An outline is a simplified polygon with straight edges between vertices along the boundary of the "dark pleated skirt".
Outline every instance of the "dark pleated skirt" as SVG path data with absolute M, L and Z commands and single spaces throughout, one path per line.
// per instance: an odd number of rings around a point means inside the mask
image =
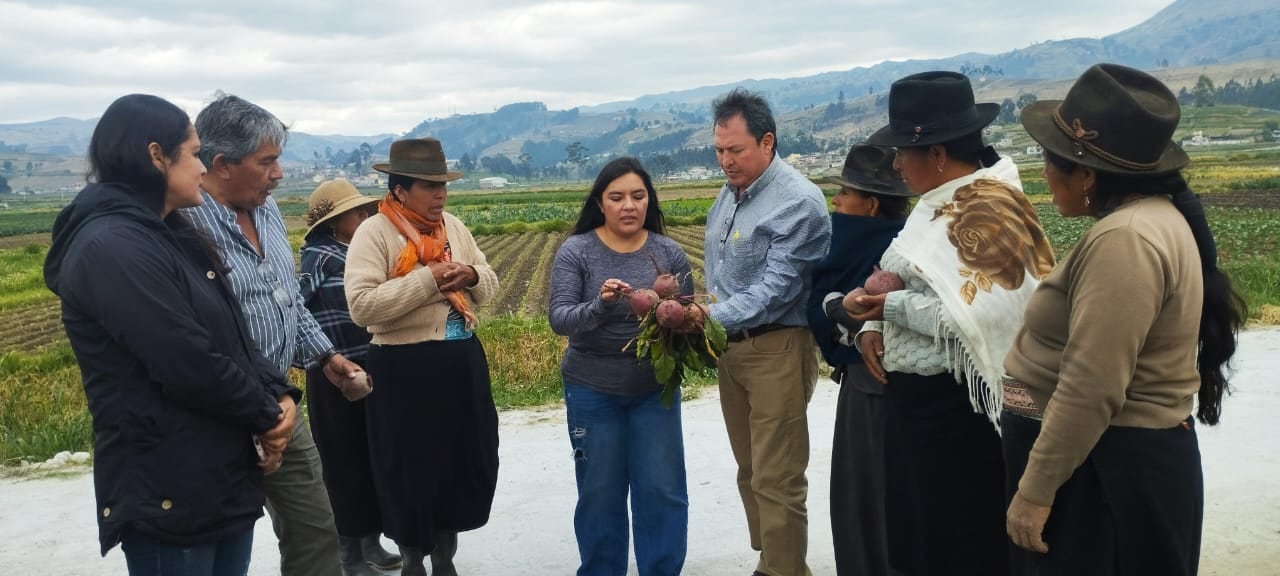
M 382 525 L 370 458 L 366 424 L 366 410 L 367 398 L 354 402 L 347 401 L 338 388 L 329 381 L 320 368 L 306 371 L 309 424 L 322 464 L 323 478 L 333 511 L 338 534 L 347 537 L 361 537 L 381 533 Z
M 1185 424 L 1166 429 L 1111 427 L 1104 432 L 1089 455 L 1057 493 L 1043 534 L 1049 554 L 1033 553 L 1014 547 L 1011 556 L 1014 575 L 1046 575 L 1137 576 L 1141 575 L 1188 576 L 1197 574 L 1204 507 L 1202 467 L 1194 423 L 1190 418 Z M 1013 497 L 1042 423 L 1005 411 L 1002 416 L 1004 451 L 1008 468 L 1008 500 Z
M 374 392 L 368 397 L 369 445 L 384 533 L 401 545 L 434 550 L 436 533 L 466 531 L 481 527 L 488 522 L 497 481 L 498 463 L 498 425 L 485 353 L 478 338 L 456 341 L 432 341 L 407 345 L 370 347 L 368 370 L 374 379 Z
M 1001 576 L 1009 573 L 1008 558 L 1010 544 L 1005 531 L 1005 477 L 1000 437 L 985 415 L 972 411 L 967 390 L 948 373 L 928 377 L 891 371 L 886 389 L 886 518 L 891 566 L 908 575 Z
M 889 567 L 885 517 L 885 449 L 884 440 L 885 418 L 885 399 L 882 393 L 871 393 L 867 389 L 884 388 L 872 378 L 864 365 L 847 365 L 838 395 L 831 461 L 830 506 L 836 573 L 842 576 L 891 576 L 899 573 Z

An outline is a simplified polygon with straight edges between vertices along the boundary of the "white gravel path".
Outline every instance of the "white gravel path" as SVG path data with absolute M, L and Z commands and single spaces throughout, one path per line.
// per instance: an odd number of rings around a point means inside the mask
M 1280 433 L 1272 424 L 1280 414 L 1280 330 L 1258 330 L 1243 334 L 1234 382 L 1237 392 L 1226 403 L 1224 424 L 1214 429 L 1200 428 L 1206 480 L 1206 515 L 1201 575 L 1280 575 Z M 577 555 L 571 526 L 575 495 L 572 465 L 562 406 L 545 410 L 508 412 L 501 415 L 501 474 L 492 519 L 487 527 L 462 535 L 457 563 L 465 575 L 571 575 L 576 568 Z M 123 555 L 117 547 L 104 558 L 98 557 L 91 475 L 80 473 L 68 478 L 0 478 L 0 575 L 98 576 L 126 574 Z M 748 547 L 745 524 L 733 480 L 735 473 L 715 393 L 714 389 L 684 406 L 684 420 L 691 507 L 689 551 L 685 575 L 746 576 L 754 567 L 755 555 Z M 837 387 L 826 380 L 820 383 L 810 408 L 812 456 L 810 466 L 810 564 L 815 575 L 835 574 L 827 509 L 830 450 Z M 264 517 L 257 525 L 251 575 L 278 574 L 278 562 L 268 518 Z

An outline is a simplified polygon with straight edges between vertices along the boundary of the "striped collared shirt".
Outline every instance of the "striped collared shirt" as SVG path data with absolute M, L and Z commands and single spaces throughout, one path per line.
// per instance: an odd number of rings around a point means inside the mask
M 265 256 L 260 256 L 238 226 L 235 212 L 202 190 L 203 205 L 182 210 L 197 228 L 206 233 L 216 244 L 231 271 L 228 278 L 240 303 L 252 337 L 265 357 L 284 372 L 292 365 L 302 365 L 328 350 L 332 344 L 303 303 L 295 273 L 294 259 L 283 218 L 273 198 L 269 197 L 264 205 L 254 208 L 251 212 Z
M 831 230 L 830 220 L 822 190 L 776 155 L 769 166 L 756 181 L 740 192 L 726 183 L 708 214 L 705 230 L 705 274 L 707 290 L 718 299 L 710 308 L 711 315 L 729 331 L 745 330 L 769 324 L 804 326 L 808 324 L 805 306 L 809 296 L 812 269 L 825 256 L 829 246 Z

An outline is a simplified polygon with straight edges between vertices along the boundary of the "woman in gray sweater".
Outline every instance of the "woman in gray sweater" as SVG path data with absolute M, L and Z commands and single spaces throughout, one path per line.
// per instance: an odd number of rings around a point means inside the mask
M 680 574 L 686 554 L 688 505 L 679 394 L 668 409 L 660 403 L 661 388 L 648 361 L 639 360 L 629 342 L 638 335 L 639 322 L 625 301 L 632 288 L 650 287 L 661 272 L 677 274 L 684 294 L 693 290 L 689 261 L 676 242 L 664 235 L 663 217 L 650 177 L 636 159 L 623 157 L 609 163 L 599 172 L 573 231 L 557 252 L 552 278 L 549 318 L 553 331 L 570 338 L 561 366 L 570 439 L 573 448 L 578 494 L 575 528 L 581 560 L 578 576 L 620 576 L 626 574 L 628 561 L 628 491 L 631 499 L 636 561 L 641 576 Z

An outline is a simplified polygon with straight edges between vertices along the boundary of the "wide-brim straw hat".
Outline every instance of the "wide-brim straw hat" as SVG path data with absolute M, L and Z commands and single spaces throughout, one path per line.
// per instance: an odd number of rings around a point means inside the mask
M 351 210 L 359 208 L 370 210 L 370 205 L 378 203 L 382 198 L 363 196 L 354 185 L 347 180 L 339 178 L 321 183 L 312 193 L 308 200 L 308 209 L 306 217 L 309 226 L 304 236 L 310 236 L 321 225 Z
M 389 162 L 374 164 L 373 169 L 384 173 L 401 175 L 423 180 L 438 182 L 447 182 L 459 179 L 464 175 L 460 172 L 448 170 L 446 159 L 441 142 L 434 138 L 398 140 L 392 143 L 390 149 Z
M 1087 69 L 1072 86 L 1063 100 L 1044 100 L 1033 103 L 1022 109 L 1021 122 L 1030 136 L 1046 150 L 1069 161 L 1109 173 L 1159 175 L 1179 170 L 1189 163 L 1189 156 L 1171 139 L 1180 120 L 1181 110 L 1176 97 L 1165 84 L 1145 72 L 1116 64 L 1099 64 Z
M 888 196 L 914 196 L 893 166 L 896 153 L 891 149 L 865 144 L 854 144 L 848 153 L 839 176 L 830 176 L 823 178 L 825 182 L 873 194 Z
M 932 71 L 910 75 L 896 81 L 890 86 L 889 101 L 889 124 L 876 132 L 867 140 L 868 144 L 890 147 L 920 147 L 944 143 L 979 131 L 991 123 L 1000 113 L 1000 105 L 992 103 L 976 104 L 971 84 L 967 77 L 959 73 L 944 71 Z

